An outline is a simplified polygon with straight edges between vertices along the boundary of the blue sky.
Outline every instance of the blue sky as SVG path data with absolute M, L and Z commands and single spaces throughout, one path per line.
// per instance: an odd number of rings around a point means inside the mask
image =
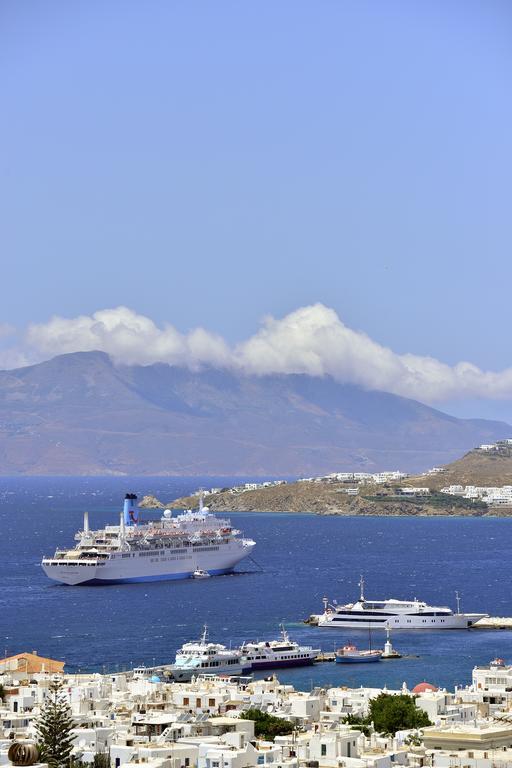
M 4 0 L 0 7 L 1 179 L 2 322 L 22 329 L 29 323 L 45 323 L 55 314 L 70 318 L 121 305 L 184 332 L 201 325 L 234 345 L 255 333 L 267 313 L 279 318 L 317 302 L 335 310 L 345 324 L 399 354 L 429 355 L 451 366 L 464 359 L 485 370 L 503 370 L 512 364 L 509 345 L 512 220 L 510 209 L 512 169 L 512 5 L 504 0 L 435 0 L 415 2 L 395 0 L 231 2 L 153 1 L 24 2 Z M 512 405 L 502 401 L 481 406 L 497 413 L 512 413 Z M 461 410 L 480 408 L 481 391 L 477 404 L 467 397 Z

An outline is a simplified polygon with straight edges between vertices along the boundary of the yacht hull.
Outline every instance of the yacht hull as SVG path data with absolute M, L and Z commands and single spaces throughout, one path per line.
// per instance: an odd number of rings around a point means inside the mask
M 318 627 L 342 630 L 349 629 L 369 630 L 368 629 L 416 630 L 455 630 L 468 629 L 473 625 L 486 614 L 456 614 L 443 616 L 407 615 L 394 615 L 379 617 L 362 615 L 355 617 L 348 614 L 328 614 L 318 617 Z
M 256 662 L 253 662 L 251 669 L 254 671 L 268 669 L 274 669 L 313 665 L 315 658 L 309 658 L 311 659 L 283 660 L 272 660 Z
M 206 674 L 218 676 L 222 676 L 226 675 L 231 676 L 236 676 L 244 674 L 250 671 L 251 668 L 239 665 L 231 665 L 224 667 L 218 667 L 209 669 L 201 668 L 184 669 L 171 666 L 170 671 L 172 678 L 175 682 L 187 682 L 191 681 L 192 677 L 196 677 L 199 675 Z

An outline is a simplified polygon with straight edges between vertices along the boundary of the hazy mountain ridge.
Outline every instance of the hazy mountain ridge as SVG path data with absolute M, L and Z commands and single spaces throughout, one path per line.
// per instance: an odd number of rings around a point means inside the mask
M 449 461 L 477 444 L 509 436 L 512 428 L 502 422 L 458 419 L 410 399 L 336 383 L 333 379 L 294 375 L 250 377 L 213 369 L 196 372 L 163 364 L 144 366 L 115 366 L 104 352 L 70 353 L 30 367 L 0 372 L 0 474 L 172 474 L 309 475 L 341 469 L 372 469 L 395 468 L 416 471 Z

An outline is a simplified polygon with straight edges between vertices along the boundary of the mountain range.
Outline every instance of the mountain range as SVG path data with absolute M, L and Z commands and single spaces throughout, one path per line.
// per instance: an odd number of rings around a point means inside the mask
M 451 461 L 477 444 L 511 436 L 512 428 L 504 422 L 456 418 L 411 399 L 340 383 L 331 378 L 300 375 L 245 376 L 217 369 L 190 370 L 163 364 L 140 366 L 115 365 L 103 352 L 76 352 L 28 367 L 0 372 L 0 475 L 30 475 L 218 475 L 273 476 L 310 475 L 340 470 L 374 470 L 399 468 L 412 473 Z

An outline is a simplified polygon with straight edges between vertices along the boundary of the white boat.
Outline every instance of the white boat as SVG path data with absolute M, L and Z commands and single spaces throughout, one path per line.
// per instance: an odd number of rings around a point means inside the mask
M 208 630 L 205 624 L 200 640 L 183 644 L 182 648 L 176 653 L 175 662 L 170 668 L 173 679 L 180 682 L 187 681 L 199 675 L 210 674 L 236 676 L 250 670 L 251 666 L 239 649 L 232 650 L 221 644 L 208 642 Z
M 254 642 L 246 642 L 239 648 L 253 670 L 309 665 L 313 663 L 320 652 L 320 649 L 314 649 L 310 646 L 300 646 L 296 641 L 291 641 L 283 625 L 281 625 L 281 639 L 268 641 Z
M 139 582 L 189 578 L 198 572 L 209 575 L 229 574 L 241 560 L 250 555 L 255 545 L 254 540 L 240 537 L 240 531 L 233 528 L 229 520 L 215 517 L 203 504 L 201 494 L 197 511 L 188 510 L 174 517 L 170 510 L 165 510 L 159 521 L 141 522 L 135 503 L 137 496 L 127 493 L 118 525 L 109 525 L 99 530 L 90 530 L 88 513 L 84 513 L 84 528 L 75 535 L 76 544 L 73 548 L 57 550 L 53 557 L 43 557 L 42 568 L 51 580 L 70 585 L 89 585 Z
M 323 628 L 348 629 L 389 629 L 412 630 L 441 629 L 466 629 L 488 614 L 471 614 L 461 613 L 459 597 L 457 592 L 457 613 L 445 606 L 432 606 L 417 599 L 407 601 L 390 598 L 383 600 L 367 600 L 364 595 L 364 580 L 361 576 L 360 584 L 361 592 L 357 602 L 344 605 L 330 604 L 327 598 L 324 598 L 324 612 L 316 617 L 316 623 Z
M 207 571 L 198 568 L 192 573 L 192 578 L 197 579 L 202 579 L 209 578 L 211 574 Z
M 378 650 L 359 650 L 354 644 L 347 644 L 335 652 L 335 663 L 369 663 L 381 661 L 382 655 L 382 651 Z

